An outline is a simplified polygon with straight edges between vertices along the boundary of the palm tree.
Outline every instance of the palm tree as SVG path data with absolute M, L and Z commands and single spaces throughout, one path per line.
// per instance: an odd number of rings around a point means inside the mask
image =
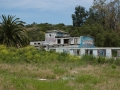
M 8 15 L 8 16 L 3 15 L 1 16 L 2 22 L 0 22 L 0 44 L 3 44 L 7 46 L 8 47 L 21 47 L 26 46 L 29 42 L 29 40 L 25 32 L 24 27 L 25 22 L 21 21 L 19 21 L 19 18 L 15 18 L 15 16 Z

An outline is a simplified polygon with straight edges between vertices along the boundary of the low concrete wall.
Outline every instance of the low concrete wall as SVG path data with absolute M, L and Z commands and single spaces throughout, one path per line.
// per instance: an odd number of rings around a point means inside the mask
M 79 56 L 80 55 L 81 56 L 86 54 L 86 49 L 87 51 L 88 49 L 88 53 L 87 54 L 90 54 L 89 51 L 92 51 L 92 55 L 96 57 L 99 55 L 98 52 L 98 50 L 105 50 L 106 52 L 105 56 L 108 58 L 111 58 L 112 56 L 112 50 L 116 50 L 120 51 L 120 47 L 113 47 L 109 48 L 111 47 L 106 48 L 108 47 L 104 47 L 100 48 L 102 47 L 98 48 L 99 47 L 95 48 L 83 48 L 73 47 L 75 48 L 71 47 L 73 48 L 67 47 L 68 48 L 62 47 L 58 47 L 60 48 L 53 48 L 56 49 L 56 52 L 63 52 L 67 50 L 69 54 L 70 53 L 72 55 L 76 55 L 76 53 L 74 51 L 76 50 L 80 52 Z M 119 56 L 120 53 L 118 53 L 117 54 L 119 57 L 120 55 Z M 53 49 L 52 47 L 51 49 Z

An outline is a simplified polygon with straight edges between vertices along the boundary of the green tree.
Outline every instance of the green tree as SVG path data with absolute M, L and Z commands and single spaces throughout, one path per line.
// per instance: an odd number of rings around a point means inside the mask
M 88 13 L 85 9 L 84 7 L 80 6 L 76 6 L 75 8 L 75 12 L 74 13 L 76 14 L 72 14 L 73 24 L 73 26 L 79 27 L 83 25 L 86 21 Z
M 97 16 L 97 22 L 95 23 L 98 23 L 102 25 L 104 28 L 105 26 L 105 22 L 106 10 L 107 10 L 106 7 L 107 3 L 106 5 L 106 0 L 94 0 L 93 2 L 93 6 L 91 7 L 95 14 L 96 12 Z
M 93 5 L 91 8 L 92 8 L 92 15 L 94 11 L 94 13 L 97 13 L 97 21 L 96 22 L 100 24 L 104 27 L 105 30 L 109 30 L 107 29 L 112 30 L 118 30 L 120 26 L 120 1 L 118 0 L 110 0 L 110 2 L 109 2 L 106 0 L 94 0 Z M 94 21 L 93 17 L 92 18 Z M 91 18 L 91 15 L 90 16 Z
M 99 16 L 98 12 L 97 12 L 92 8 L 90 8 L 88 12 L 88 17 L 86 22 L 88 23 L 86 24 L 97 24 L 95 23 L 99 24 Z
M 119 33 L 118 33 L 114 31 L 108 31 L 104 32 L 105 36 L 105 40 L 104 45 L 106 47 L 119 47 L 120 45 L 120 41 L 119 37 L 120 39 Z
M 119 29 L 120 21 L 120 0 L 112 0 L 111 2 L 107 4 L 106 9 L 107 7 L 106 14 L 106 26 L 111 29 L 114 30 L 118 30 Z
M 19 18 L 15 18 L 15 16 L 9 15 L 8 16 L 2 15 L 1 18 L 2 21 L 0 23 L 0 44 L 3 44 L 7 46 L 8 47 L 22 47 L 28 45 L 29 41 L 28 37 L 27 37 L 25 32 L 24 27 L 25 22 L 19 20 Z

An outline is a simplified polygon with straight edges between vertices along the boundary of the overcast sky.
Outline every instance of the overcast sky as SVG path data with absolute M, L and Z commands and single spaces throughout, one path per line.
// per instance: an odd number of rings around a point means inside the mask
M 64 23 L 66 25 L 72 25 L 72 20 L 71 16 L 74 12 L 75 11 L 75 7 L 78 5 L 80 5 L 86 8 L 87 9 L 89 9 L 90 6 L 92 6 L 93 0 L 0 0 L 0 16 L 3 15 L 14 15 L 12 16 L 16 15 L 16 18 L 21 18 L 19 19 L 23 21 L 27 23 L 25 24 L 30 24 L 34 22 L 39 23 L 37 24 L 42 23 L 46 23 L 55 24 Z M 1 18 L 0 20 L 1 22 Z

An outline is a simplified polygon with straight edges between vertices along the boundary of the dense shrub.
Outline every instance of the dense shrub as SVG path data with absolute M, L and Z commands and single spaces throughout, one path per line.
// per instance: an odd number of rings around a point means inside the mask
M 120 58 L 117 58 L 114 63 L 115 64 L 119 66 L 120 66 Z
M 22 48 L 17 48 L 19 49 L 15 48 L 8 48 L 2 45 L 0 45 L 0 57 L 2 62 L 13 62 L 11 63 L 20 62 L 35 63 L 43 63 L 48 62 L 55 61 L 55 60 L 64 62 L 65 61 L 78 60 L 81 58 L 73 56 L 72 56 L 68 54 L 64 53 L 57 53 L 53 51 L 47 51 L 47 52 L 43 50 L 38 50 L 34 47 L 33 46 L 29 46 Z
M 105 57 L 103 57 L 99 56 L 97 59 L 98 64 L 99 63 L 103 63 L 101 64 L 105 63 L 106 60 Z
M 92 55 L 83 55 L 81 59 L 81 60 L 86 62 L 90 64 L 92 64 L 96 62 L 96 57 L 95 57 Z
M 99 57 L 95 57 L 91 55 L 83 55 L 81 58 L 81 60 L 87 63 L 92 64 L 104 64 L 105 63 L 110 64 L 114 64 L 120 66 L 120 58 L 115 58 L 117 59 L 113 58 L 108 58 L 100 56 Z
M 103 63 L 114 64 L 120 66 L 120 58 L 115 58 L 117 59 L 112 58 L 108 59 L 104 57 L 95 57 L 91 55 L 83 55 L 80 59 L 80 56 L 75 56 L 65 53 L 57 53 L 53 51 L 49 51 L 39 50 L 32 46 L 28 46 L 23 48 L 12 48 L 14 47 L 8 48 L 2 45 L 0 45 L 0 62 L 13 63 L 27 62 L 28 63 L 46 63 L 54 61 L 65 62 L 76 62 L 81 63 L 96 64 L 105 64 Z

